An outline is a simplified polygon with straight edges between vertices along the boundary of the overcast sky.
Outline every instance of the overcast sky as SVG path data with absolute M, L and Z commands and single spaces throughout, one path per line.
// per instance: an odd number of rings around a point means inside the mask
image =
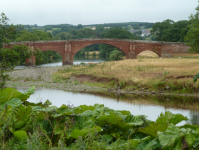
M 190 15 L 196 13 L 195 8 L 199 5 L 198 0 L 1 0 L 0 5 L 0 13 L 3 11 L 10 20 L 9 24 L 10 23 L 17 24 L 36 24 L 40 26 L 50 24 L 71 24 L 75 25 L 80 24 L 86 25 L 91 24 L 116 23 L 121 22 L 160 22 L 164 20 L 169 19 L 176 21 L 183 20 L 188 20 Z

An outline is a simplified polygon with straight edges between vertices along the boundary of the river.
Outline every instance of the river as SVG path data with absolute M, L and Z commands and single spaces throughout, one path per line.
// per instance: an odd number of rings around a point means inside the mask
M 126 110 L 130 111 L 134 115 L 146 115 L 149 120 L 155 121 L 161 113 L 166 111 L 170 111 L 175 114 L 178 113 L 188 117 L 190 120 L 188 123 L 195 124 L 199 124 L 199 111 L 198 113 L 199 104 L 198 100 L 190 100 L 188 97 L 185 101 L 184 97 L 180 99 L 176 98 L 168 98 L 144 97 L 140 95 L 136 96 L 122 96 L 117 96 L 111 95 L 101 96 L 104 94 L 99 94 L 79 93 L 75 93 L 57 90 L 41 89 L 43 90 L 35 90 L 35 94 L 31 95 L 28 101 L 33 102 L 41 102 L 39 101 L 45 102 L 47 99 L 51 101 L 53 105 L 59 107 L 63 104 L 76 106 L 83 105 L 93 105 L 96 103 L 103 104 L 107 107 L 117 110 Z M 74 64 L 87 63 L 98 63 L 106 61 L 108 60 L 97 58 L 74 58 Z M 62 64 L 61 59 L 59 61 L 40 65 L 36 67 L 61 66 Z M 26 66 L 16 66 L 15 70 L 16 69 L 24 69 Z M 177 125 L 182 125 L 187 123 L 184 121 Z M 22 92 L 25 92 L 25 89 L 17 89 Z
M 145 97 L 137 95 L 136 96 L 128 95 L 124 96 L 126 95 L 119 96 L 112 94 L 107 95 L 91 93 L 76 93 L 58 90 L 53 90 L 44 89 L 40 90 L 35 90 L 35 93 L 27 100 L 30 102 L 45 102 L 47 99 L 52 102 L 52 105 L 59 107 L 63 104 L 76 106 L 83 105 L 93 105 L 96 103 L 100 104 L 104 104 L 107 107 L 117 110 L 126 110 L 130 111 L 133 115 L 146 115 L 149 120 L 155 121 L 162 112 L 169 111 L 175 114 L 179 113 L 191 119 L 189 123 L 196 124 L 198 124 L 199 120 L 198 113 L 197 109 L 199 106 L 198 100 L 193 99 L 191 100 L 186 100 L 190 102 L 185 104 L 188 106 L 184 108 L 180 108 L 182 103 L 183 107 L 185 99 L 183 98 L 161 97 L 163 98 L 151 97 Z M 17 89 L 21 92 L 25 92 L 27 90 L 23 89 Z M 184 121 L 177 125 L 182 125 L 188 123 L 186 122 Z M 175 104 L 179 103 L 179 105 Z M 194 109 L 192 108 L 194 105 Z M 181 105 L 180 103 L 181 100 Z
M 97 57 L 93 58 L 93 57 L 88 58 L 82 57 L 76 58 L 78 57 L 74 57 L 73 64 L 75 65 L 83 63 L 98 63 L 108 61 L 107 59 Z M 62 66 L 62 61 L 61 59 L 59 60 L 53 60 L 52 62 L 48 63 L 44 63 L 37 66 L 35 67 L 49 67 L 58 66 Z M 28 68 L 24 65 L 20 65 L 18 66 L 17 66 L 13 69 L 23 69 Z

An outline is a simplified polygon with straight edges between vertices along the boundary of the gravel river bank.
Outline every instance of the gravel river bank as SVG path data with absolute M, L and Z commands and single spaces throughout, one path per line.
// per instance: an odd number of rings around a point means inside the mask
M 20 88 L 27 89 L 34 85 L 36 89 L 49 89 L 58 90 L 69 91 L 73 91 L 80 92 L 78 91 L 89 92 L 96 91 L 103 92 L 108 91 L 106 92 L 112 93 L 111 92 L 119 94 L 120 93 L 136 94 L 155 95 L 173 95 L 186 96 L 199 97 L 199 94 L 195 93 L 196 94 L 178 94 L 161 92 L 157 91 L 157 92 L 145 90 L 133 90 L 129 89 L 125 90 L 119 90 L 104 88 L 94 86 L 90 86 L 83 83 L 77 81 L 76 77 L 71 77 L 65 82 L 61 82 L 57 83 L 53 81 L 52 76 L 53 73 L 56 72 L 61 69 L 65 69 L 70 67 L 72 66 L 58 66 L 54 67 L 50 67 L 34 68 L 29 68 L 22 70 L 15 70 L 11 72 L 8 72 L 10 80 L 6 82 L 8 83 L 6 85 L 7 87 Z

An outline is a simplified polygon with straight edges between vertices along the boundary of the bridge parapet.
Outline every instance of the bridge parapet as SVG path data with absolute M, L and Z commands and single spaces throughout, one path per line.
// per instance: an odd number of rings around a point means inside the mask
M 112 41 L 125 42 L 140 43 L 147 43 L 162 44 L 166 44 L 171 45 L 169 44 L 180 45 L 186 45 L 186 43 L 180 42 L 172 42 L 158 41 L 154 41 L 140 40 L 124 39 L 107 38 L 106 38 L 82 38 L 80 39 L 61 40 L 54 40 L 38 41 L 31 41 L 15 42 L 11 42 L 10 45 L 19 44 L 23 44 L 30 43 L 34 44 L 35 43 L 50 43 L 59 42 L 57 43 L 62 42 L 67 42 L 82 41 Z M 3 45 L 7 45 L 9 44 L 5 44 Z

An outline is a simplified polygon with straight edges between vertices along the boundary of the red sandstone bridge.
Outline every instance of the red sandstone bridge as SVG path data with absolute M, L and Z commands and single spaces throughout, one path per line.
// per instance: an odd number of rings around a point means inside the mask
M 14 45 L 21 45 L 23 44 L 29 47 L 33 50 L 34 49 L 40 49 L 41 51 L 45 51 L 50 50 L 58 52 L 62 57 L 62 65 L 72 65 L 73 63 L 73 57 L 78 51 L 87 46 L 95 44 L 107 44 L 115 47 L 119 49 L 125 54 L 127 59 L 136 59 L 138 54 L 144 51 L 149 50 L 153 51 L 154 52 L 160 57 L 169 57 L 173 54 L 178 53 L 188 53 L 188 49 L 191 48 L 182 43 L 172 42 L 168 42 L 146 41 L 141 40 L 117 39 L 109 39 L 101 38 L 103 39 L 97 38 L 90 38 L 86 39 L 65 40 L 49 41 L 36 41 L 18 42 L 10 43 L 10 48 Z M 26 65 L 35 65 L 35 57 L 26 60 Z M 4 45 L 4 47 L 9 47 L 6 45 Z

